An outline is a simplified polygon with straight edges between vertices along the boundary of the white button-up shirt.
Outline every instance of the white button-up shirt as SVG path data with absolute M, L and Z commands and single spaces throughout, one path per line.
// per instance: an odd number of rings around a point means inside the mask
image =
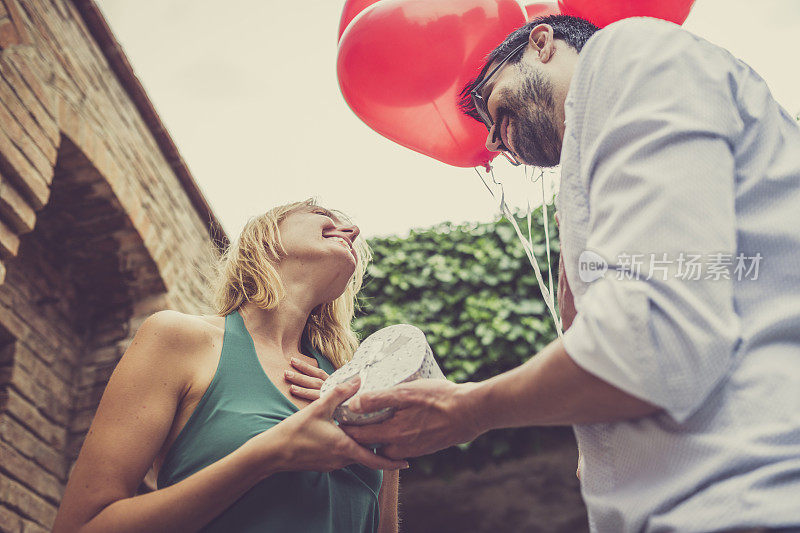
M 593 532 L 703 532 L 750 526 L 800 526 L 800 130 L 795 120 L 775 102 L 762 78 L 730 53 L 670 23 L 644 17 L 616 22 L 595 34 L 581 51 L 565 104 L 566 120 L 560 192 L 557 198 L 564 261 L 578 314 L 564 337 L 565 350 L 582 368 L 623 390 L 662 408 L 658 414 L 635 420 L 574 426 L 582 456 L 581 485 Z

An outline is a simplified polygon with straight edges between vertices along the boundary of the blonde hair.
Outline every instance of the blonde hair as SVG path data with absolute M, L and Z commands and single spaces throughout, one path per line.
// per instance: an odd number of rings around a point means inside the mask
M 276 266 L 286 253 L 283 247 L 278 226 L 290 214 L 298 209 L 318 207 L 314 198 L 276 207 L 258 216 L 250 218 L 237 239 L 224 251 L 216 265 L 213 286 L 212 306 L 217 314 L 224 316 L 236 310 L 246 302 L 251 302 L 260 308 L 268 310 L 277 307 L 285 295 L 285 289 Z M 330 360 L 334 367 L 338 368 L 351 359 L 359 343 L 358 338 L 351 325 L 357 305 L 356 297 L 361 288 L 366 267 L 372 257 L 369 247 L 363 238 L 356 238 L 353 244 L 358 257 L 358 265 L 343 294 L 337 298 L 314 309 L 308 318 L 304 332 L 313 347 Z M 350 219 L 341 212 L 333 211 L 342 222 L 349 223 Z

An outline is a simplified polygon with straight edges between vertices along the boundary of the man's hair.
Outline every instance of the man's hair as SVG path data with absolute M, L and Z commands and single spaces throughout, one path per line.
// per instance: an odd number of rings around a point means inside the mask
M 536 26 L 543 23 L 550 25 L 553 29 L 555 39 L 560 39 L 564 41 L 579 53 L 585 44 L 594 33 L 599 30 L 597 26 L 586 20 L 577 17 L 565 15 L 552 15 L 536 18 L 509 34 L 502 43 L 489 53 L 482 68 L 477 77 L 466 84 L 460 94 L 459 106 L 465 114 L 479 121 L 479 117 L 469 94 L 485 77 L 490 65 L 504 57 L 514 49 L 529 39 L 530 32 Z M 524 47 L 508 60 L 508 63 L 518 63 L 521 59 L 525 49 Z

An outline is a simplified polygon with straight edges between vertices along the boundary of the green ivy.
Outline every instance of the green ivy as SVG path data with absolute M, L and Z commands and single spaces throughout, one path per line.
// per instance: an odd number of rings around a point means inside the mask
M 374 256 L 360 300 L 361 308 L 354 325 L 363 338 L 381 328 L 398 323 L 410 323 L 423 330 L 442 369 L 450 380 L 458 382 L 483 380 L 518 366 L 543 348 L 557 336 L 553 323 L 542 297 L 534 272 L 510 222 L 502 218 L 491 223 L 456 225 L 445 223 L 427 229 L 412 231 L 407 238 L 388 237 L 369 240 Z M 414 465 L 429 473 L 444 473 L 466 465 L 481 466 L 488 461 L 532 451 L 536 444 L 537 431 L 530 428 L 493 432 L 472 442 L 414 461 Z M 541 211 L 537 210 L 532 217 L 532 242 L 543 275 L 547 276 L 547 258 Z M 559 246 L 551 207 L 549 223 L 553 284 L 557 279 Z M 527 219 L 519 216 L 518 223 L 527 235 Z

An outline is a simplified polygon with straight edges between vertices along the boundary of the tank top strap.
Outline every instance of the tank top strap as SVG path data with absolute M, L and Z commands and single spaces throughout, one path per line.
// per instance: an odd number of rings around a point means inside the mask
M 315 348 L 313 346 L 309 338 L 304 332 L 301 342 L 304 354 L 308 354 L 316 359 L 319 367 L 320 368 L 329 374 L 333 373 L 336 369 L 328 358 L 323 355 Z
M 236 310 L 225 316 L 222 344 L 219 360 L 213 377 L 189 421 L 190 423 L 195 414 L 199 414 L 208 408 L 212 408 L 222 399 L 230 397 L 230 389 L 250 389 L 260 384 L 251 378 L 261 367 L 253 367 L 257 360 L 255 354 L 250 354 L 252 347 L 241 317 Z
M 225 330 L 220 365 L 224 369 L 226 374 L 234 373 L 239 375 L 244 374 L 253 374 L 256 370 L 261 371 L 251 338 L 244 324 L 243 318 L 237 309 L 225 316 Z

